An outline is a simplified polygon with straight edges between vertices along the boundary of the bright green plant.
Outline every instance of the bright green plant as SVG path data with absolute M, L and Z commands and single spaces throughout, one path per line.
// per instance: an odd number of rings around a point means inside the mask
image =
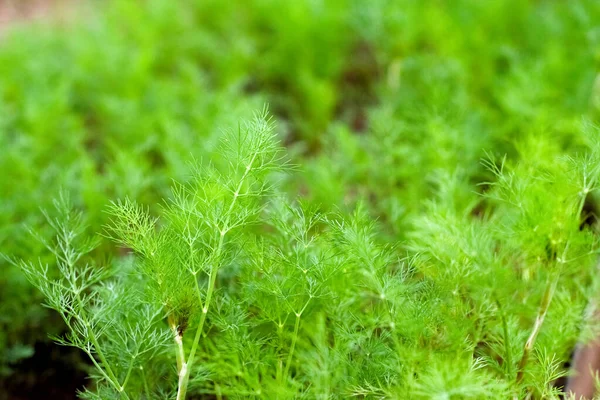
M 92 375 L 97 381 L 108 383 L 106 388 L 100 387 L 97 393 L 88 392 L 81 395 L 85 398 L 105 397 L 108 389 L 113 393 L 124 393 L 125 398 L 133 385 L 139 391 L 146 387 L 144 365 L 165 347 L 169 336 L 156 325 L 162 315 L 161 309 L 143 302 L 133 294 L 136 286 L 136 278 L 128 278 L 127 263 L 120 263 L 118 275 L 112 268 L 97 265 L 90 256 L 99 242 L 84 235 L 85 227 L 82 214 L 75 212 L 67 199 L 63 196 L 55 203 L 57 216 L 46 215 L 46 221 L 56 234 L 52 240 L 37 236 L 53 256 L 57 271 L 41 261 L 35 262 L 22 261 L 18 263 L 27 277 L 42 293 L 46 300 L 45 305 L 59 313 L 69 330 L 65 336 L 55 337 L 56 343 L 78 348 L 88 355 L 97 370 Z M 134 382 L 129 381 L 135 375 Z
M 597 283 L 593 266 L 598 247 L 594 232 L 580 225 L 584 200 L 599 187 L 597 130 L 590 128 L 586 156 L 562 157 L 556 145 L 537 136 L 524 140 L 518 147 L 523 153 L 537 155 L 526 162 L 485 161 L 494 178 L 484 197 L 464 190 L 469 185 L 460 174 L 440 175 L 436 181 L 437 198 L 425 204 L 426 212 L 415 218 L 405 247 L 388 244 L 362 206 L 351 214 L 318 212 L 314 207 L 288 201 L 275 186 L 287 166 L 270 120 L 263 114 L 222 136 L 219 161 L 198 164 L 187 183 L 175 184 L 157 219 L 144 207 L 130 200 L 115 201 L 109 208 L 111 219 L 105 233 L 132 254 L 100 267 L 92 255 L 98 241 L 85 234 L 82 218 L 63 197 L 56 203 L 58 216 L 45 215 L 55 233 L 53 240 L 37 235 L 56 260 L 52 263 L 13 260 L 45 297 L 47 305 L 60 313 L 70 332 L 56 342 L 81 349 L 94 363 L 94 385 L 80 395 L 84 398 L 186 398 L 188 392 L 232 398 L 334 398 L 348 396 L 370 398 L 501 398 L 516 397 L 557 398 L 559 392 L 551 383 L 565 373 L 562 364 L 579 336 L 585 305 Z
M 551 383 L 567 372 L 563 365 L 579 337 L 589 338 L 594 330 L 583 323 L 584 307 L 595 299 L 598 283 L 592 267 L 596 251 L 595 229 L 579 222 L 594 219 L 583 205 L 596 203 L 597 145 L 593 141 L 599 109 L 598 59 L 600 4 L 595 0 L 527 2 L 343 0 L 280 1 L 274 0 L 180 2 L 111 0 L 59 26 L 25 26 L 0 38 L 0 247 L 14 259 L 41 259 L 41 265 L 0 260 L 0 375 L 7 375 L 47 332 L 54 336 L 70 327 L 55 323 L 39 302 L 53 284 L 76 306 L 53 305 L 76 332 L 68 341 L 92 357 L 99 366 L 85 396 L 116 397 L 147 398 L 183 395 L 284 398 L 383 397 L 463 398 L 552 397 L 560 390 Z M 242 120 L 267 99 L 279 122 L 278 133 L 299 171 L 275 163 L 244 177 L 247 156 L 231 148 L 244 135 L 228 134 L 228 146 L 218 130 Z M 79 306 L 66 275 L 74 274 L 90 283 Z M 93 232 L 103 232 L 95 249 L 80 247 L 77 240 L 65 244 L 64 228 L 85 242 Z M 156 334 L 155 343 L 134 343 L 137 330 Z M 66 263 L 61 245 L 80 256 L 78 265 Z M 54 213 L 52 198 L 63 188 L 73 205 L 61 199 Z M 262 121 L 239 131 L 257 139 Z M 189 177 L 188 159 L 213 160 L 200 163 Z M 39 240 L 31 240 L 22 224 L 33 227 Z M 131 305 L 147 307 L 142 316 L 131 312 Z M 268 134 L 269 152 L 281 154 Z M 102 270 L 102 276 L 78 275 Z M 42 290 L 33 290 L 26 275 Z M 48 209 L 48 221 L 37 209 Z M 97 351 L 88 333 L 96 335 Z M 97 330 L 85 331 L 86 321 Z

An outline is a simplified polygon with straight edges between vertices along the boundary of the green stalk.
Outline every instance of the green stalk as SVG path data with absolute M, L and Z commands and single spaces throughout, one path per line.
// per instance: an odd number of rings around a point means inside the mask
M 301 313 L 297 313 L 299 314 L 296 314 L 296 323 L 295 321 L 294 331 L 290 348 L 290 352 L 289 352 L 283 376 L 285 378 L 287 378 L 293 357 L 294 352 L 296 343 L 297 342 L 299 327 L 300 323 Z
M 123 383 L 121 387 L 123 391 L 126 386 L 128 382 L 131 375 L 131 373 L 133 369 L 133 364 L 137 355 L 134 357 L 133 357 L 130 363 L 130 365 L 126 374 L 126 376 Z
M 217 275 L 218 268 L 217 264 L 213 264 L 209 280 L 209 285 L 205 305 L 202 310 L 201 318 L 195 334 L 194 341 L 187 361 L 183 361 L 181 370 L 179 372 L 179 380 L 178 385 L 177 400 L 184 400 L 186 393 L 189 380 L 191 365 L 193 364 L 195 355 L 197 350 L 205 321 L 207 316 L 208 310 L 214 289 Z M 221 235 L 221 237 L 217 251 L 217 256 L 220 256 L 221 251 L 223 244 L 224 235 Z
M 519 363 L 517 372 L 516 381 L 517 385 L 521 383 L 524 377 L 525 368 L 536 341 L 538 335 L 540 331 L 552 300 L 560 275 L 556 274 L 555 278 L 550 278 L 547 284 L 541 301 L 533 328 L 525 345 L 522 357 Z
M 82 300 L 80 294 L 80 290 L 77 286 L 75 275 L 73 274 L 69 280 L 71 286 L 71 290 L 74 295 L 80 310 L 80 314 L 78 317 L 87 329 L 90 340 L 102 364 L 106 370 L 106 373 L 96 362 L 90 352 L 89 354 L 96 367 L 107 377 L 109 382 L 113 385 L 118 392 L 123 394 L 127 399 L 129 398 L 125 392 L 124 394 L 124 385 L 120 385 L 118 380 L 107 361 L 103 353 L 91 326 L 87 318 L 87 314 Z M 73 260 L 69 257 L 65 256 L 64 260 L 69 268 L 69 269 L 74 270 L 75 266 L 74 267 L 75 260 Z M 70 241 L 65 238 L 65 248 L 70 248 Z M 67 254 L 66 250 L 63 251 Z
M 178 373 L 181 370 L 184 359 L 183 345 L 181 336 L 179 334 L 177 327 L 171 319 L 171 316 L 169 316 L 169 324 L 172 331 L 176 346 L 175 351 L 176 355 L 177 369 Z
M 150 393 L 147 381 L 145 376 L 145 372 L 142 366 L 140 366 L 141 376 L 144 388 L 145 394 L 147 399 L 150 400 Z
M 120 385 L 118 380 L 107 361 L 103 353 L 91 326 L 88 320 L 86 315 L 84 306 L 78 291 L 75 289 L 75 297 L 81 310 L 81 314 L 80 318 L 86 327 L 89 335 L 90 340 L 102 364 L 106 370 L 106 374 L 109 378 L 109 382 L 122 394 L 124 387 Z M 98 368 L 103 372 L 105 371 L 101 368 L 95 363 Z M 125 393 L 125 397 L 128 398 L 128 397 Z
M 176 400 L 185 400 L 190 373 L 199 344 L 200 339 L 207 316 L 208 311 L 214 290 L 217 276 L 221 261 L 221 256 L 224 244 L 224 238 L 230 228 L 230 216 L 245 181 L 251 170 L 257 155 L 256 152 L 246 167 L 234 194 L 234 196 L 226 213 L 227 219 L 219 233 L 219 240 L 211 269 L 207 293 L 202 312 L 201 318 L 194 337 L 192 348 L 188 357 L 187 361 L 183 360 L 179 373 L 178 388 Z M 200 296 L 199 287 L 198 292 Z
M 217 400 L 222 400 L 223 398 L 221 391 L 221 389 L 219 385 L 217 385 L 219 384 L 215 385 L 215 389 Z
M 500 312 L 502 323 L 504 339 L 505 353 L 505 364 L 507 367 L 507 373 L 510 378 L 512 378 L 512 355 L 511 351 L 510 338 L 508 329 L 508 325 L 505 313 L 500 301 L 496 298 L 496 303 Z
M 276 376 L 276 381 L 280 381 L 282 380 L 283 362 L 282 355 L 280 354 L 279 353 L 278 358 Z M 277 326 L 277 330 L 279 339 L 279 343 L 280 351 L 281 352 L 284 346 L 283 341 L 283 325 L 280 320 L 278 325 Z

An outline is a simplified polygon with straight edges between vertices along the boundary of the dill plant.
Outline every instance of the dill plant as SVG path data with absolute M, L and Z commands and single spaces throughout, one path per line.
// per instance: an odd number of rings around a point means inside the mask
M 0 234 L 1 251 L 22 256 L 45 256 L 42 245 L 24 238 L 19 224 L 41 225 L 36 207 L 52 208 L 49 193 L 68 187 L 78 207 L 85 207 L 89 223 L 95 230 L 109 218 L 102 210 L 109 199 L 129 197 L 149 206 L 155 216 L 159 198 L 168 196 L 170 179 L 183 180 L 190 150 L 199 158 L 214 150 L 214 128 L 246 116 L 246 110 L 268 97 L 286 132 L 286 141 L 307 171 L 301 189 L 307 203 L 314 202 L 329 210 L 341 207 L 348 212 L 361 198 L 390 241 L 405 239 L 412 230 L 411 220 L 436 193 L 431 179 L 440 170 L 451 175 L 458 164 L 466 192 L 487 173 L 478 164 L 483 148 L 518 159 L 510 141 L 533 129 L 549 128 L 539 136 L 554 138 L 569 155 L 581 144 L 580 115 L 598 118 L 597 60 L 599 7 L 596 1 L 530 3 L 517 1 L 487 3 L 465 0 L 441 4 L 437 1 L 373 1 L 368 4 L 354 0 L 284 2 L 279 0 L 174 2 L 159 0 L 141 2 L 112 0 L 61 24 L 20 28 L 2 35 L 0 54 L 0 164 L 3 171 Z M 37 332 L 57 327 L 37 305 L 39 298 L 25 283 L 19 270 L 2 261 L 0 338 L 2 374 L 19 358 L 30 356 Z
M 147 387 L 144 365 L 166 346 L 168 336 L 157 326 L 162 314 L 160 309 L 143 302 L 131 292 L 138 284 L 128 276 L 127 263 L 120 264 L 118 274 L 112 267 L 98 266 L 91 254 L 99 242 L 85 234 L 83 215 L 73 209 L 67 197 L 63 195 L 55 203 L 55 216 L 45 213 L 47 223 L 55 233 L 50 239 L 34 233 L 55 259 L 52 263 L 8 259 L 19 266 L 33 285 L 41 291 L 45 298 L 45 305 L 59 313 L 69 331 L 66 335 L 54 338 L 58 344 L 78 348 L 88 355 L 95 368 L 91 375 L 99 384 L 97 390 L 81 393 L 81 398 L 96 398 L 119 397 L 129 398 L 128 393 L 139 391 Z
M 571 350 L 580 333 L 587 299 L 594 298 L 597 279 L 595 266 L 598 248 L 596 232 L 582 225 L 584 203 L 590 194 L 597 190 L 598 168 L 597 130 L 586 129 L 590 139 L 589 147 L 582 149 L 583 155 L 568 158 L 562 154 L 554 141 L 533 134 L 522 139 L 516 146 L 524 157 L 518 162 L 491 159 L 484 162 L 495 178 L 489 185 L 484 197 L 485 212 L 474 219 L 473 214 L 481 200 L 474 196 L 465 198 L 460 176 L 442 176 L 438 181 L 438 199 L 429 203 L 425 215 L 415 221 L 417 228 L 413 232 L 410 247 L 417 253 L 416 262 L 420 270 L 439 284 L 448 312 L 446 318 L 457 314 L 470 317 L 446 321 L 448 331 L 456 333 L 453 348 L 464 338 L 463 349 L 476 358 L 480 357 L 491 371 L 503 377 L 515 397 L 556 398 L 561 391 L 551 383 L 568 373 L 562 364 L 569 359 Z M 447 199 L 463 200 L 450 203 Z
M 187 182 L 173 184 L 171 196 L 160 206 L 159 217 L 150 213 L 147 207 L 127 199 L 114 201 L 107 210 L 111 220 L 104 233 L 129 253 L 99 267 L 93 253 L 98 240 L 86 233 L 82 214 L 74 211 L 65 196 L 56 201 L 57 215 L 46 214 L 47 223 L 55 233 L 52 239 L 36 235 L 54 258 L 53 263 L 11 259 L 46 298 L 47 305 L 59 312 L 70 332 L 56 342 L 81 349 L 92 360 L 94 384 L 80 395 L 84 398 L 173 398 L 181 400 L 192 394 L 230 398 L 449 398 L 453 399 L 508 398 L 558 398 L 560 390 L 552 384 L 567 372 L 563 366 L 582 331 L 584 308 L 598 284 L 594 266 L 598 242 L 592 229 L 581 225 L 583 204 L 598 188 L 600 151 L 597 128 L 587 126 L 588 137 L 578 156 L 566 157 L 555 142 L 531 133 L 515 146 L 524 156 L 517 161 L 487 157 L 483 163 L 490 176 L 483 195 L 477 194 L 464 171 L 438 171 L 432 183 L 436 196 L 424 204 L 422 213 L 413 213 L 404 244 L 390 241 L 381 224 L 373 221 L 367 203 L 358 203 L 353 212 L 324 210 L 310 203 L 293 201 L 277 189 L 277 183 L 289 167 L 269 118 L 264 112 L 223 135 L 218 151 L 222 158 L 196 164 Z
M 563 2 L 389 1 L 358 2 L 354 0 L 284 2 L 277 0 L 175 3 L 163 0 L 136 2 L 117 0 L 53 31 L 28 27 L 2 38 L 0 53 L 0 192 L 0 244 L 20 269 L 0 260 L 0 374 L 8 373 L 7 365 L 31 354 L 37 331 L 59 331 L 36 305 L 39 298 L 24 282 L 21 268 L 71 326 L 74 334 L 57 340 L 80 348 L 99 364 L 87 397 L 174 397 L 184 391 L 226 397 L 317 397 L 458 398 L 554 397 L 559 390 L 551 383 L 567 372 L 563 365 L 577 339 L 588 339 L 595 327 L 581 327 L 586 302 L 594 303 L 598 284 L 593 266 L 596 248 L 594 229 L 579 226 L 581 201 L 596 200 L 597 150 L 595 129 L 580 126 L 580 116 L 598 118 L 597 56 L 599 7 L 596 1 Z M 245 179 L 234 134 L 227 145 L 218 147 L 214 128 L 241 118 L 266 96 L 273 105 L 294 159 L 304 170 L 289 177 L 283 191 L 304 194 L 302 205 L 271 188 L 271 179 L 253 170 Z M 100 262 L 111 247 L 104 239 L 97 248 L 85 243 L 89 232 L 111 220 L 105 233 L 126 249 L 114 261 Z M 184 181 L 188 153 L 214 161 L 197 168 L 189 182 L 169 188 L 170 180 Z M 65 186 L 85 218 L 59 199 L 55 212 L 49 195 Z M 21 222 L 36 226 L 38 240 L 23 240 Z M 139 331 L 156 338 L 138 348 Z M 232 224 L 218 253 L 221 228 Z M 108 213 L 101 213 L 109 199 L 118 199 Z M 276 161 L 262 172 L 280 171 Z M 49 209 L 47 218 L 34 211 L 39 207 Z M 41 264 L 16 259 L 40 257 Z
M 98 395 L 109 392 L 137 398 L 141 392 L 150 397 L 148 385 L 131 385 L 131 374 L 142 375 L 138 382 L 145 382 L 143 356 L 165 348 L 164 338 L 170 336 L 177 366 L 176 399 L 184 399 L 212 305 L 219 271 L 235 257 L 235 245 L 243 229 L 247 229 L 257 221 L 264 206 L 263 197 L 272 190 L 268 174 L 285 168 L 270 120 L 261 114 L 251 123 L 239 127 L 238 132 L 225 137 L 219 150 L 225 157 L 224 172 L 213 165 L 202 165 L 195 169 L 190 183 L 174 185 L 172 198 L 163 206 L 163 218 L 159 221 L 151 217 L 144 208 L 128 200 L 116 202 L 109 209 L 113 221 L 107 228 L 107 235 L 136 254 L 135 271 L 121 272 L 125 276 L 135 275 L 143 280 L 145 289 L 133 295 L 139 303 L 124 295 L 129 281 L 107 281 L 109 270 L 95 267 L 82 261 L 83 256 L 94 249 L 89 242 L 76 243 L 82 232 L 80 214 L 71 215 L 69 205 L 63 200 L 57 207 L 62 215 L 56 219 L 46 218 L 57 233 L 54 245 L 43 241 L 55 257 L 60 278 L 51 279 L 47 265 L 16 261 L 32 283 L 40 289 L 47 299 L 48 305 L 60 313 L 71 332 L 64 338 L 57 339 L 59 343 L 80 348 L 90 356 L 97 369 Z M 166 316 L 169 329 L 153 329 L 156 321 Z M 129 315 L 127 310 L 135 310 L 144 303 L 145 315 Z M 127 354 L 130 360 L 118 359 Z M 143 320 L 147 325 L 133 324 Z
M 109 211 L 115 218 L 109 229 L 110 234 L 120 243 L 128 247 L 141 256 L 143 273 L 155 291 L 154 297 L 160 301 L 168 315 L 169 325 L 175 339 L 178 375 L 177 400 L 184 399 L 192 370 L 195 364 L 208 313 L 212 306 L 219 270 L 232 259 L 231 242 L 235 243 L 240 230 L 254 223 L 263 207 L 262 199 L 271 187 L 266 175 L 271 172 L 283 168 L 279 149 L 274 138 L 273 128 L 266 116 L 259 116 L 249 125 L 240 126 L 237 133 L 226 136 L 222 143 L 221 152 L 227 162 L 226 171 L 222 172 L 211 165 L 197 168 L 190 184 L 174 186 L 172 199 L 164 208 L 164 224 L 157 233 L 155 223 L 143 209 L 128 201 L 114 204 Z M 189 351 L 184 344 L 189 335 L 192 339 Z

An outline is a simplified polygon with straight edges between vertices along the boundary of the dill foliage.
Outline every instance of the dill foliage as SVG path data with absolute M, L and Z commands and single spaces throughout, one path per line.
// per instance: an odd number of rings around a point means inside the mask
M 55 202 L 56 213 L 44 213 L 53 235 L 35 234 L 53 259 L 47 262 L 10 259 L 45 296 L 47 306 L 59 312 L 70 332 L 54 339 L 61 345 L 77 347 L 89 356 L 95 368 L 90 375 L 95 383 L 79 395 L 89 399 L 184 399 L 189 395 L 223 398 L 340 398 L 407 399 L 558 398 L 560 391 L 553 383 L 566 374 L 565 364 L 576 341 L 595 332 L 595 326 L 584 326 L 584 309 L 599 287 L 595 266 L 598 243 L 592 228 L 583 224 L 585 201 L 599 189 L 600 137 L 597 128 L 586 126 L 588 134 L 577 155 L 566 156 L 552 139 L 534 135 L 521 139 L 516 147 L 522 158 L 500 158 L 490 155 L 481 162 L 488 180 L 478 194 L 466 171 L 437 171 L 431 181 L 433 196 L 403 224 L 410 227 L 402 243 L 392 241 L 385 221 L 376 222 L 367 199 L 337 210 L 290 198 L 279 189 L 283 176 L 291 170 L 269 117 L 265 112 L 223 134 L 217 152 L 221 158 L 194 164 L 188 181 L 173 183 L 171 195 L 154 211 L 130 199 L 117 200 L 108 207 L 109 221 L 102 235 L 123 248 L 121 256 L 99 266 L 93 252 L 100 239 L 86 231 L 84 215 L 73 208 L 65 194 Z

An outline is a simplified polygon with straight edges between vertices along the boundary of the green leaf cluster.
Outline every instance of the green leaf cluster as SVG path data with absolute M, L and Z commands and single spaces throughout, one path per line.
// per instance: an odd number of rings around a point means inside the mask
M 90 384 L 79 394 L 85 398 L 392 398 L 558 398 L 573 347 L 598 335 L 597 323 L 585 318 L 594 313 L 598 297 L 596 204 L 600 158 L 598 59 L 600 7 L 597 1 L 356 1 L 206 0 L 181 2 L 112 0 L 103 4 L 82 4 L 68 18 L 16 28 L 0 37 L 0 252 L 0 358 L 0 374 L 6 376 L 46 333 L 63 345 L 77 348 L 90 361 Z M 251 114 L 267 102 L 278 124 L 264 112 Z

